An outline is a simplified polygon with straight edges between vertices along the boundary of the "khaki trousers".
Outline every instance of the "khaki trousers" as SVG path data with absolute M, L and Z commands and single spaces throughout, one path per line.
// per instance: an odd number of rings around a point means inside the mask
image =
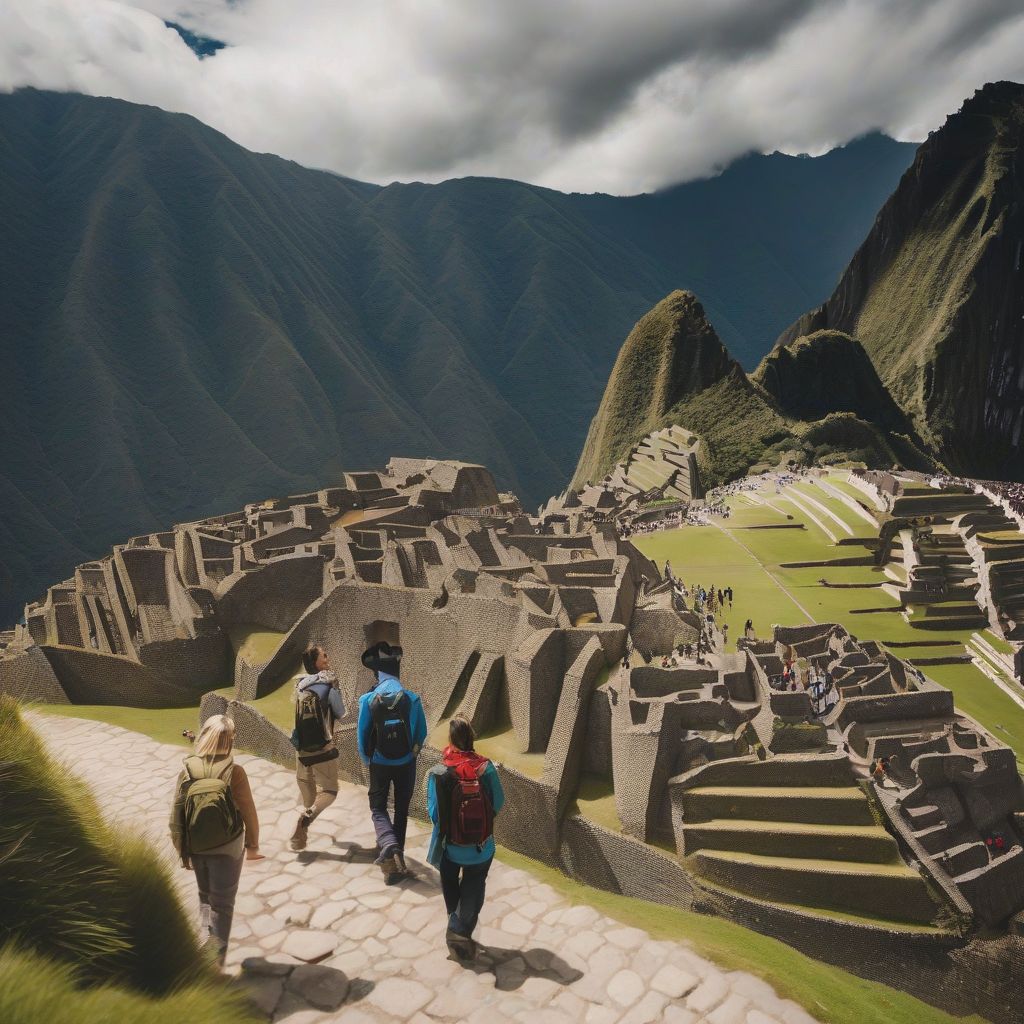
M 310 812 L 310 819 L 315 818 L 335 800 L 338 791 L 339 761 L 338 757 L 307 766 L 300 763 L 297 755 L 296 762 L 296 777 L 303 806 Z

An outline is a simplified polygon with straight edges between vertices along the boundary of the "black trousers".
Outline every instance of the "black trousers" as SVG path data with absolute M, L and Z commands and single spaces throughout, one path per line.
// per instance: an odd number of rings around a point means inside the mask
M 394 846 L 404 852 L 408 818 L 408 810 L 415 784 L 416 772 L 416 760 L 403 765 L 392 765 L 370 764 L 369 806 L 379 848 L 383 851 Z M 388 811 L 389 792 L 393 786 L 394 814 L 392 818 Z
M 440 870 L 442 890 L 449 917 L 449 929 L 469 937 L 475 929 L 485 898 L 486 878 L 494 857 L 478 864 L 462 865 L 450 860 L 446 854 L 441 858 Z

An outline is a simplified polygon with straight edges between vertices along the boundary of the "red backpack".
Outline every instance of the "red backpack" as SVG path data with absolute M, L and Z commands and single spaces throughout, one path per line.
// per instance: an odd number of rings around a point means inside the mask
M 453 845 L 474 846 L 479 850 L 493 834 L 493 813 L 489 796 L 482 783 L 482 777 L 490 762 L 482 760 L 475 769 L 472 763 L 464 762 L 449 768 L 453 775 L 450 800 L 450 808 L 447 841 Z

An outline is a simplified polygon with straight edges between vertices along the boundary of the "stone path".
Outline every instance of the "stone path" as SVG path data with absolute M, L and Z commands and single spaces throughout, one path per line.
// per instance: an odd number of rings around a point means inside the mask
M 553 1024 L 813 1024 L 813 1019 L 793 1002 L 779 999 L 768 984 L 744 972 L 724 972 L 682 944 L 652 940 L 646 933 L 603 916 L 589 906 L 572 906 L 550 887 L 496 860 L 489 875 L 487 898 L 477 936 L 488 952 L 470 969 L 448 959 L 444 939 L 446 918 L 436 872 L 424 864 L 428 829 L 411 821 L 407 859 L 420 875 L 416 881 L 388 888 L 372 860 L 376 853 L 364 789 L 343 783 L 336 803 L 312 826 L 309 850 L 295 855 L 286 846 L 297 815 L 297 793 L 291 772 L 250 755 L 238 755 L 250 778 L 261 820 L 261 846 L 268 859 L 244 865 L 227 965 L 274 1022 L 380 1024 L 385 1021 Z M 86 720 L 30 715 L 55 755 L 89 783 L 110 815 L 173 856 L 166 827 L 173 784 L 185 750 L 119 728 Z M 192 874 L 178 868 L 177 876 L 186 905 L 198 909 Z M 125 769 L 113 775 L 104 767 L 113 761 Z

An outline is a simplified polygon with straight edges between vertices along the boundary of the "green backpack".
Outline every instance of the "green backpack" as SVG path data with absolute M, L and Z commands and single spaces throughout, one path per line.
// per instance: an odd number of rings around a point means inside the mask
M 183 761 L 189 782 L 184 801 L 184 821 L 185 845 L 190 853 L 203 853 L 223 845 L 239 836 L 244 828 L 242 817 L 236 806 L 230 791 L 230 776 L 234 762 L 229 758 L 223 765 L 217 766 L 200 756 L 190 756 Z

